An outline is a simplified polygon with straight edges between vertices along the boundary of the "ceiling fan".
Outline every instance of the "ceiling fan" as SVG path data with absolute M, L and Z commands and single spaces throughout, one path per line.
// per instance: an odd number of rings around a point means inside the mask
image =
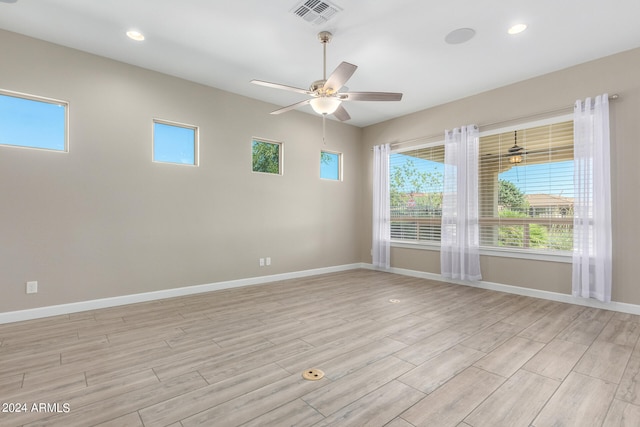
M 509 149 L 507 155 L 509 159 L 509 163 L 516 165 L 522 162 L 524 154 L 529 154 L 523 151 L 524 149 L 517 145 L 517 131 L 514 131 L 514 146 Z
M 286 90 L 311 96 L 310 98 L 276 110 L 270 114 L 280 114 L 310 103 L 315 112 L 324 116 L 332 114 L 340 121 L 350 120 L 350 116 L 342 105 L 342 101 L 401 101 L 403 93 L 381 92 L 348 92 L 344 85 L 356 70 L 358 66 L 342 61 L 328 78 L 326 72 L 326 45 L 332 40 L 332 33 L 325 31 L 318 33 L 318 38 L 323 46 L 323 79 L 312 82 L 308 90 L 291 86 L 254 79 L 251 83 L 273 88 Z M 346 90 L 341 93 L 341 89 Z

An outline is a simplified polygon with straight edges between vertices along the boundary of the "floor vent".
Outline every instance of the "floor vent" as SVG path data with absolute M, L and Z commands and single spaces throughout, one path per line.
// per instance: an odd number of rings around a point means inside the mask
M 308 369 L 302 373 L 302 377 L 306 380 L 312 381 L 316 381 L 322 379 L 324 376 L 324 372 L 318 369 Z
M 308 22 L 314 25 L 320 25 L 325 23 L 342 10 L 342 9 L 326 0 L 304 0 L 292 8 L 291 12 Z

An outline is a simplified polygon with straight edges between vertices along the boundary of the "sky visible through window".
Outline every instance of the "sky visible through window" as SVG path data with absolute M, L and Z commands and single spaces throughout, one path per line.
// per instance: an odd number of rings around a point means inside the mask
M 192 165 L 196 164 L 195 153 L 195 129 L 191 128 L 156 122 L 154 122 L 154 152 L 153 157 L 154 161 Z
M 525 194 L 545 194 L 566 197 L 574 197 L 573 184 L 573 161 L 563 161 L 561 162 L 552 162 L 543 164 L 531 165 L 522 165 L 514 166 L 509 170 L 499 174 L 499 179 L 510 181 L 514 184 Z M 542 177 L 545 176 L 549 178 L 545 180 L 537 179 L 527 179 L 527 177 Z
M 0 144 L 61 151 L 65 151 L 66 147 L 65 129 L 66 119 L 65 105 L 46 102 L 0 94 Z
M 325 152 L 321 152 L 320 177 L 324 179 L 335 180 L 340 180 L 340 154 L 336 153 Z
M 62 151 L 66 150 L 65 141 L 65 105 L 0 94 L 0 144 Z M 573 197 L 573 161 L 565 161 L 531 165 L 517 165 L 499 174 L 499 179 L 512 182 L 525 194 L 548 194 L 566 197 Z M 154 122 L 154 161 L 165 162 L 195 165 L 196 129 L 158 122 Z M 392 165 L 398 165 L 411 160 L 417 170 L 432 172 L 443 176 L 445 166 L 441 163 L 410 156 L 395 152 L 392 156 Z M 340 180 L 340 154 L 322 151 L 321 155 L 320 170 L 320 177 L 324 179 Z M 532 177 L 548 176 L 549 179 L 538 180 L 526 179 Z M 404 191 L 412 191 L 408 188 Z
M 573 161 L 566 161 L 532 165 L 524 165 L 522 164 L 512 167 L 508 170 L 499 174 L 499 179 L 510 181 L 514 184 L 525 194 L 546 194 L 567 197 L 573 197 Z M 410 156 L 399 153 L 394 153 L 391 168 L 395 165 L 401 165 L 403 161 L 411 160 L 418 171 L 436 172 L 444 176 L 444 164 L 442 163 Z M 527 177 L 534 177 L 549 176 L 550 178 L 546 180 L 527 180 Z M 400 189 L 400 190 L 410 192 L 411 188 Z

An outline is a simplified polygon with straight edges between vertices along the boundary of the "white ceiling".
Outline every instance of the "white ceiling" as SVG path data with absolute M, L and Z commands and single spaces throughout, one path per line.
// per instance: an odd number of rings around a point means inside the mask
M 329 73 L 343 60 L 360 66 L 347 85 L 351 91 L 387 91 L 405 93 L 402 102 L 348 102 L 345 106 L 353 118 L 347 123 L 365 126 L 601 57 L 640 46 L 640 0 L 389 0 L 329 0 L 343 10 L 322 26 L 313 25 L 290 12 L 297 0 L 23 0 L 0 0 L 0 28 L 169 74 L 282 106 L 306 99 L 303 95 L 250 84 L 252 78 L 305 88 L 313 81 L 322 78 L 322 46 L 315 37 L 319 31 L 328 30 L 335 35 L 328 47 L 327 62 Z M 450 31 L 465 27 L 473 28 L 477 35 L 465 44 L 449 45 L 443 40 Z M 508 27 L 518 22 L 527 23 L 528 29 L 515 37 L 507 34 Z M 124 35 L 132 27 L 144 33 L 146 41 L 134 42 Z M 313 113 L 308 105 L 300 110 Z

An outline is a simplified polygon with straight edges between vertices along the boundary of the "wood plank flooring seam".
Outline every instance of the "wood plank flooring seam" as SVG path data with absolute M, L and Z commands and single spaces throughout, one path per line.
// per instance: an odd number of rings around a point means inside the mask
M 0 327 L 0 390 L 4 400 L 14 397 L 26 401 L 70 400 L 73 414 L 31 414 L 22 418 L 8 418 L 0 413 L 0 425 L 122 426 L 135 427 L 204 425 L 226 427 L 243 424 L 248 427 L 325 425 L 406 427 L 412 425 L 500 426 L 509 419 L 534 426 L 593 421 L 606 427 L 621 424 L 640 425 L 640 316 L 631 315 L 368 270 L 355 270 L 273 283 L 61 316 Z M 301 370 L 314 366 L 326 371 L 326 378 L 314 384 L 301 379 Z M 268 364 L 277 369 L 279 380 L 259 377 Z M 382 367 L 404 370 L 401 374 L 383 370 L 369 385 L 366 376 Z M 197 402 L 190 412 L 190 396 L 209 396 Z M 517 389 L 542 384 L 545 389 Z M 400 304 L 390 305 L 388 299 L 399 298 Z M 525 396 L 535 397 L 527 408 Z M 456 402 L 457 389 L 465 401 Z M 322 301 L 310 307 L 309 300 Z

